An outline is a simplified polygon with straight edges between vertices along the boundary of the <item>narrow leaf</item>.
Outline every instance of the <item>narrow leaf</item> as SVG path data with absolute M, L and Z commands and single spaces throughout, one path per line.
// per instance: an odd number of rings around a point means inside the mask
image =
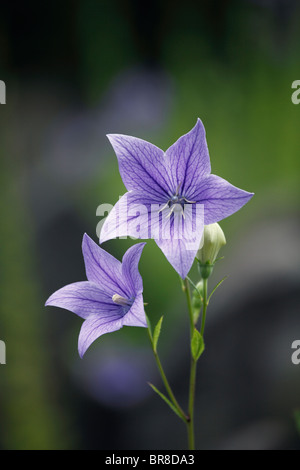
M 224 281 L 227 277 L 226 275 L 221 281 L 219 281 L 212 291 L 208 298 L 207 302 L 207 306 L 209 302 L 211 297 L 212 297 L 213 294 L 216 290 Z
M 200 332 L 195 328 L 193 334 L 191 342 L 191 351 L 193 359 L 196 361 L 199 359 L 204 350 L 204 341 L 202 336 Z
M 164 400 L 176 415 L 183 419 L 176 407 L 173 404 L 165 395 L 156 388 L 153 384 L 149 383 L 150 387 Z
M 157 343 L 160 335 L 162 322 L 163 318 L 163 316 L 162 316 L 156 325 L 154 330 L 153 337 L 153 346 L 155 353 L 157 349 Z

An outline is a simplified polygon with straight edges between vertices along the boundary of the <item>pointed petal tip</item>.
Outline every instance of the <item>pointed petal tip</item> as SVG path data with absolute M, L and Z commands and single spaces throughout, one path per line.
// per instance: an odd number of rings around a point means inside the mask
M 139 242 L 141 243 L 136 243 L 136 246 L 140 246 L 143 250 L 144 247 L 147 243 L 148 242 Z
M 250 192 L 242 190 L 244 191 L 245 198 L 247 199 L 246 203 L 250 201 L 250 200 L 254 195 L 255 193 L 254 192 Z
M 113 133 L 111 134 L 106 134 L 106 136 L 114 150 L 115 150 L 115 145 L 117 145 L 117 137 L 121 135 L 117 134 L 113 134 Z
M 111 144 L 119 137 L 126 137 L 122 135 L 124 134 L 110 133 L 108 134 L 106 134 L 106 136 L 110 142 Z
M 90 251 L 94 246 L 98 247 L 99 245 L 86 233 L 84 233 L 82 241 L 82 248 L 88 248 Z
M 82 250 L 83 252 L 85 248 L 89 246 L 90 246 L 90 244 L 94 241 L 89 237 L 90 236 L 86 233 L 85 232 L 82 238 Z
M 83 359 L 84 353 L 85 355 L 86 350 L 81 349 L 78 345 L 78 352 L 80 359 Z
M 53 302 L 53 298 L 54 294 L 50 295 L 52 296 L 49 296 L 44 305 L 47 306 L 55 306 L 55 304 Z
M 83 234 L 82 241 L 82 243 L 85 243 L 89 238 L 89 237 L 86 232 Z

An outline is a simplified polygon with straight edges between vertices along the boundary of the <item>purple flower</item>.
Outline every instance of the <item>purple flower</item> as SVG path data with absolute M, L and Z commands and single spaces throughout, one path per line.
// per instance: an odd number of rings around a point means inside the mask
M 142 279 L 138 269 L 139 260 L 145 243 L 136 244 L 127 250 L 123 257 L 122 263 L 93 242 L 88 235 L 84 234 L 82 245 L 82 249 L 88 281 L 77 282 L 63 287 L 50 296 L 46 303 L 47 306 L 54 306 L 64 308 L 73 312 L 84 319 L 79 336 L 78 349 L 81 358 L 93 341 L 103 334 L 118 330 L 124 326 L 134 326 L 147 327 L 142 293 L 143 289 Z
M 121 177 L 128 191 L 113 208 L 104 222 L 100 236 L 100 243 L 119 236 L 130 236 L 143 239 L 153 238 L 175 270 L 184 279 L 190 270 L 201 241 L 204 225 L 215 223 L 229 216 L 241 208 L 254 195 L 232 185 L 220 177 L 212 174 L 204 126 L 199 118 L 194 128 L 188 133 L 182 136 L 165 152 L 154 145 L 138 138 L 117 134 L 110 134 L 108 137 L 117 155 Z

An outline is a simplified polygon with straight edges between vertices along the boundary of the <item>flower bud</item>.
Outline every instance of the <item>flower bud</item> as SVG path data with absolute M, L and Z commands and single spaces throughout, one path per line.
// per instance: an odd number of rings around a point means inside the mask
M 199 261 L 200 266 L 200 270 L 202 278 L 208 278 L 212 272 L 214 264 L 220 249 L 226 244 L 225 236 L 221 228 L 218 223 L 214 223 L 209 225 L 205 225 L 201 245 L 201 247 L 198 251 L 196 256 Z

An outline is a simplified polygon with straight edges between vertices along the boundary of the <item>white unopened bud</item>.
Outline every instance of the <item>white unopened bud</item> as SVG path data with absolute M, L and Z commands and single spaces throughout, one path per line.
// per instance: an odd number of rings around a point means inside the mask
M 209 225 L 205 225 L 202 239 L 201 243 L 201 247 L 198 251 L 196 256 L 200 263 L 202 277 L 207 278 L 211 274 L 213 265 L 222 246 L 226 245 L 226 241 L 224 233 L 218 223 L 214 223 Z

